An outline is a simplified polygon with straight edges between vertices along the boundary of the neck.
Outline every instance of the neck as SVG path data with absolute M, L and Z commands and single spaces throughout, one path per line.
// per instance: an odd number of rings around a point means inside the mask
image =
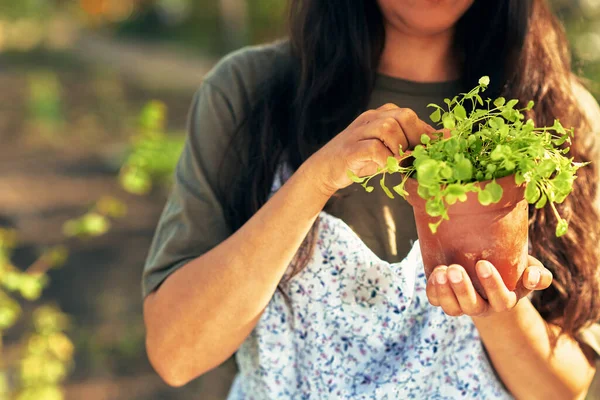
M 445 31 L 434 35 L 420 36 L 407 34 L 393 27 L 386 24 L 386 39 L 378 70 L 382 74 L 398 78 L 419 82 L 438 82 L 454 80 L 459 78 L 459 63 L 453 49 L 454 30 Z

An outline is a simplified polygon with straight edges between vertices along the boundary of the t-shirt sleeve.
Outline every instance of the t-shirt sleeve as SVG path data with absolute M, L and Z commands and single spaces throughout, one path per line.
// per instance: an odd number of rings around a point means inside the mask
M 191 260 L 205 253 L 223 241 L 232 234 L 224 215 L 223 207 L 218 194 L 219 169 L 228 146 L 237 126 L 236 117 L 231 104 L 221 90 L 210 82 L 205 81 L 195 95 L 189 114 L 187 139 L 175 171 L 174 184 L 159 221 L 144 267 L 142 283 L 142 291 L 144 297 L 156 289 L 168 276 Z

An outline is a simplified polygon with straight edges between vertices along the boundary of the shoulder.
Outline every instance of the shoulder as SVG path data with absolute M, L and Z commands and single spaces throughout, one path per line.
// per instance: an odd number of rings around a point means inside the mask
M 237 114 L 254 102 L 258 89 L 266 82 L 273 78 L 279 70 L 286 67 L 291 59 L 291 55 L 289 41 L 283 40 L 272 43 L 255 46 L 248 46 L 229 54 L 219 61 L 211 71 L 204 78 L 201 89 L 208 86 L 212 90 L 220 93 L 229 102 L 232 109 Z

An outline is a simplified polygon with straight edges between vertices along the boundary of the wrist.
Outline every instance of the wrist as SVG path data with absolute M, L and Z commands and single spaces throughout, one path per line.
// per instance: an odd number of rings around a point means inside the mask
M 337 190 L 334 186 L 327 182 L 326 175 L 327 177 L 326 171 L 324 171 L 323 164 L 318 159 L 318 152 L 309 157 L 299 168 L 297 172 L 298 172 L 303 182 L 320 196 L 328 200 Z

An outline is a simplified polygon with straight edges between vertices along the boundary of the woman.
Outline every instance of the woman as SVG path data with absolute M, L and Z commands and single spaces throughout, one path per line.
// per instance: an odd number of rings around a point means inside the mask
M 493 265 L 482 260 L 476 269 L 490 301 L 480 299 L 461 265 L 439 266 L 426 281 L 419 254 L 412 212 L 407 203 L 353 187 L 345 172 L 349 168 L 361 175 L 370 174 L 401 146 L 405 149 L 414 146 L 421 134 L 435 129 L 423 121 L 428 114 L 426 107 L 474 86 L 481 75 L 492 77 L 489 95 L 537 101 L 533 117 L 538 125 L 552 125 L 555 118 L 577 130 L 571 153 L 578 161 L 598 160 L 594 125 L 600 115 L 596 102 L 571 76 L 566 39 L 544 0 L 500 0 L 493 2 L 466 0 L 385 0 L 345 1 L 299 0 L 291 2 L 290 41 L 240 51 L 222 61 L 206 78 L 192 105 L 189 137 L 177 169 L 175 186 L 162 216 L 143 274 L 148 355 L 156 370 L 171 385 L 180 386 L 223 362 L 236 351 L 240 371 L 229 398 L 451 398 L 465 396 L 480 398 L 582 398 L 594 376 L 592 324 L 600 319 L 600 291 L 597 244 L 600 224 L 595 202 L 599 172 L 595 163 L 580 171 L 574 192 L 560 209 L 571 220 L 568 236 L 554 237 L 551 213 L 546 209 L 531 211 L 531 264 L 522 277 L 522 290 L 513 293 L 505 287 Z

